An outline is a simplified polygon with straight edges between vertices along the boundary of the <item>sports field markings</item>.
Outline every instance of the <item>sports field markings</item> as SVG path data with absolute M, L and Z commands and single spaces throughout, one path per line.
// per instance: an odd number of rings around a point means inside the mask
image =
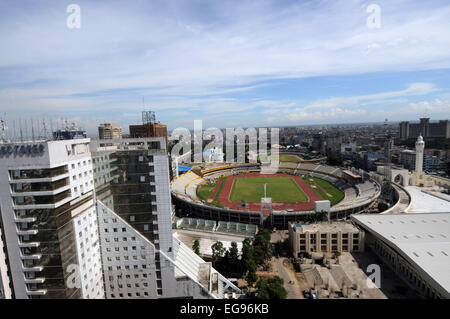
M 306 177 L 302 179 L 319 197 L 325 200 L 328 198 L 333 206 L 341 202 L 345 195 L 344 193 L 329 182 L 316 177 L 310 178 L 312 177 Z
M 263 196 L 264 198 L 264 184 L 267 184 L 267 196 L 272 198 L 273 202 L 283 203 L 294 203 L 309 202 L 310 200 L 309 196 L 305 192 L 291 176 L 273 176 L 271 177 L 241 177 L 234 178 L 228 198 L 228 202 L 239 202 L 244 200 L 250 203 L 258 203 Z

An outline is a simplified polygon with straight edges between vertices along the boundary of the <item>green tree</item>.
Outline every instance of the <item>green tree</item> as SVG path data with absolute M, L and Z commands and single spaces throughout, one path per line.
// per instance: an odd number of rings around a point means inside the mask
M 229 249 L 229 255 L 232 262 L 238 260 L 238 257 L 239 253 L 237 243 L 233 241 L 232 243 L 231 241 L 231 247 Z
M 263 228 L 255 237 L 255 239 L 253 245 L 253 256 L 256 264 L 259 265 L 263 265 L 266 261 L 267 260 L 271 258 L 272 254 L 270 240 L 271 234 L 268 230 L 264 229 Z
M 219 241 L 216 242 L 216 243 L 211 246 L 212 252 L 212 258 L 214 267 L 215 267 L 215 263 L 223 256 L 226 250 L 225 249 L 223 246 L 223 243 Z
M 258 279 L 258 277 L 256 273 L 256 269 L 257 269 L 256 265 L 254 261 L 250 261 L 248 267 L 248 271 L 246 275 L 246 280 L 249 287 L 252 287 L 254 284 Z
M 231 246 L 228 251 L 229 263 L 229 265 L 231 272 L 235 273 L 239 272 L 239 252 L 237 244 L 235 241 L 231 242 Z
M 258 280 L 256 287 L 258 292 L 256 299 L 286 299 L 287 295 L 287 292 L 283 285 L 283 279 L 278 276 L 276 276 L 266 280 L 262 279 Z
M 192 248 L 195 253 L 200 256 L 200 245 L 199 240 L 195 240 L 193 244 Z
M 247 238 L 243 241 L 242 249 L 242 253 L 241 260 L 243 274 L 247 272 L 249 268 L 249 264 L 252 260 L 254 263 L 253 256 L 253 248 L 251 239 Z

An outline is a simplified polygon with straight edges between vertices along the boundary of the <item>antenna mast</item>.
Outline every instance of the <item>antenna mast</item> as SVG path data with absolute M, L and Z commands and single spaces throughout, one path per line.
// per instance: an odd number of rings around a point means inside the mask
M 8 127 L 6 125 L 6 121 L 2 118 L 0 116 L 0 141 L 7 142 L 6 136 L 6 132 L 8 129 Z

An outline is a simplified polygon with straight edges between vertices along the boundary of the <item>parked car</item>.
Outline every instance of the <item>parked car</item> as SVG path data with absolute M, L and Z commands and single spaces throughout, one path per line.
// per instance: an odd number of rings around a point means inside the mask
M 310 299 L 318 299 L 317 295 L 318 294 L 312 293 Z
M 308 290 L 309 289 L 305 289 L 304 291 L 303 289 L 303 295 L 304 297 L 309 299 L 310 298 L 310 294 Z

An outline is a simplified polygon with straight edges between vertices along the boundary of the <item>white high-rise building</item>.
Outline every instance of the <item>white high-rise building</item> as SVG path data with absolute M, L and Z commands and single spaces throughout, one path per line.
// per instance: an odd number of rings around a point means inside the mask
M 6 246 L 6 260 L 12 297 L 21 299 L 34 298 L 104 298 L 104 293 L 96 209 L 94 198 L 94 191 L 92 163 L 89 147 L 90 139 L 71 139 L 73 140 L 36 141 L 0 144 L 0 192 L 1 230 L 3 242 Z
M 93 140 L 82 138 L 76 139 L 0 144 L 0 298 L 114 298 L 222 298 L 227 291 L 239 291 L 239 289 L 172 235 L 172 213 L 168 159 L 164 138 L 119 139 L 115 140 Z M 6 255 L 1 249 L 4 244 Z
M 2 239 L 2 232 L 0 227 L 0 299 L 9 299 L 12 297 L 9 278 L 8 274 L 8 270 L 6 256 L 4 252 L 4 247 Z
M 172 233 L 172 220 L 168 157 L 164 137 L 106 140 L 92 140 L 91 149 L 94 162 L 94 180 L 96 184 L 96 193 L 106 298 L 111 299 L 134 298 L 222 298 L 227 290 L 238 291 L 240 290 L 215 270 L 209 262 L 205 262 L 189 248 L 175 238 Z
M 423 166 L 424 152 L 425 144 L 422 136 L 420 134 L 415 144 L 416 150 L 415 154 L 416 158 L 415 163 L 415 171 L 418 176 L 420 176 L 423 172 Z

